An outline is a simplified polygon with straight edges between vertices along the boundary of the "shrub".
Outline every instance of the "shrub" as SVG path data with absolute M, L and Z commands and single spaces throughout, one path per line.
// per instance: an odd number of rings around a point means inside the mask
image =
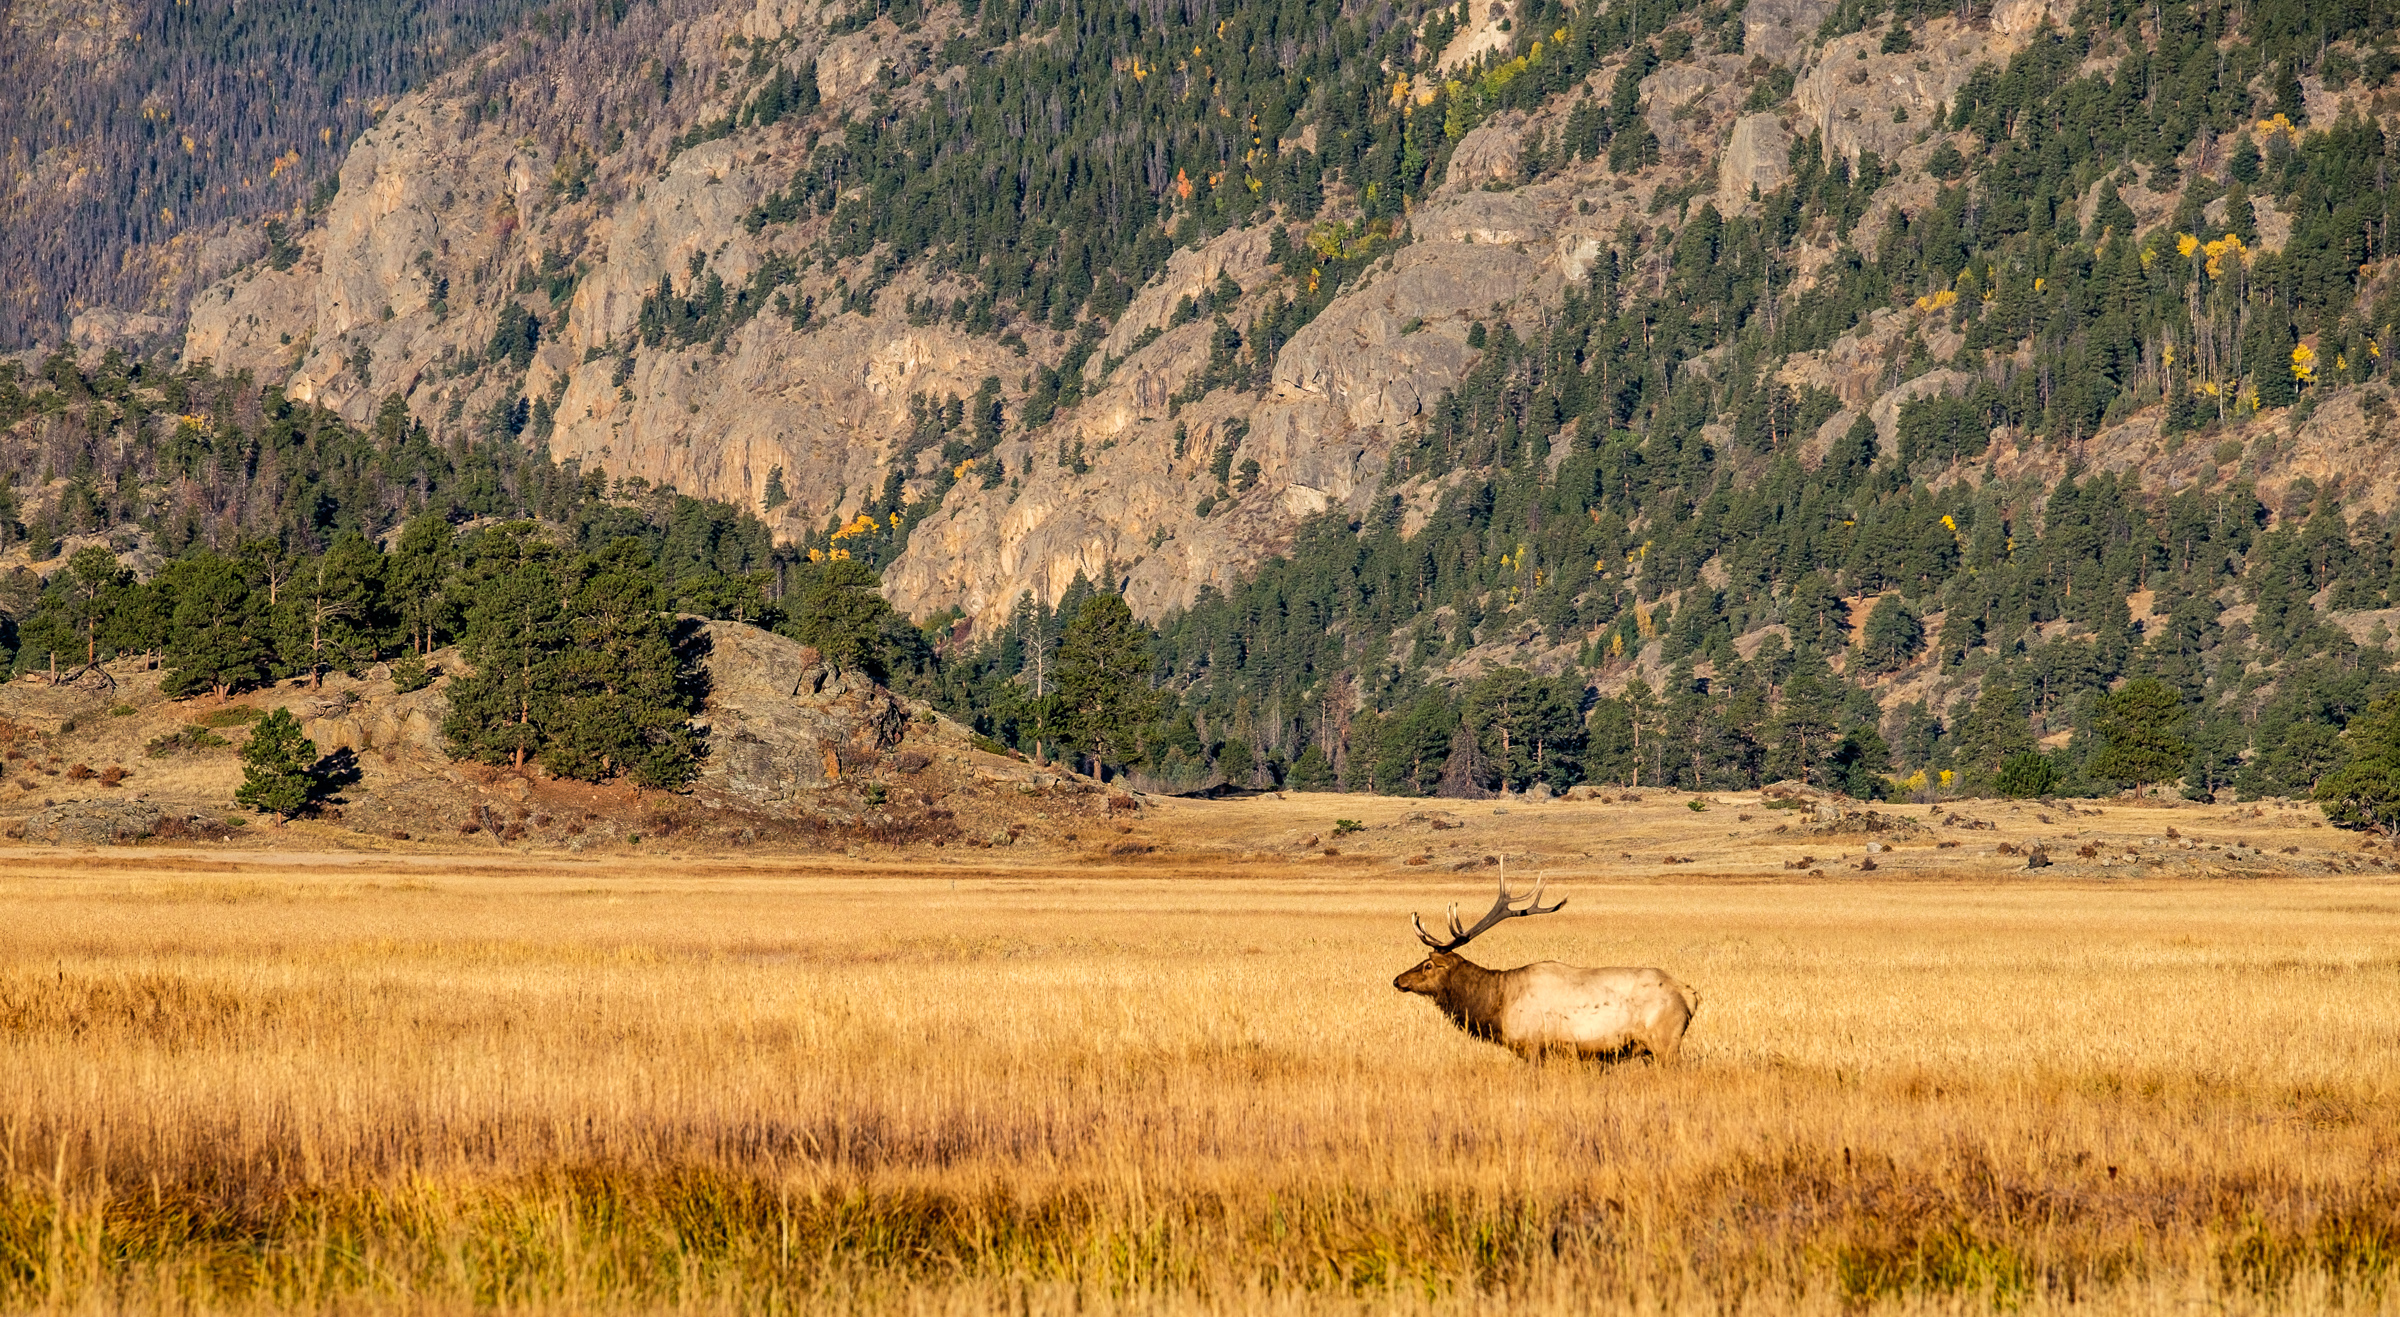
M 197 726 L 187 726 L 173 733 L 153 739 L 145 745 L 145 754 L 151 758 L 164 758 L 178 753 L 225 747 L 231 743 L 225 739 Z
M 391 669 L 393 682 L 397 691 L 404 694 L 421 690 L 430 685 L 436 674 L 419 656 L 411 655 L 394 662 Z

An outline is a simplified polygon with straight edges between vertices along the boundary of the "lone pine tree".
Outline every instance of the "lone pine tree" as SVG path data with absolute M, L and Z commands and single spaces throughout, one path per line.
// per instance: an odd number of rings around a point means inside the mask
M 2191 755 L 2191 745 L 2178 734 L 2185 711 L 2181 695 L 2155 677 L 2140 677 L 2099 698 L 2095 729 L 2105 744 L 2091 763 L 2094 775 L 2127 783 L 2139 794 L 2153 784 L 2171 780 Z
M 1061 638 L 1057 658 L 1062 730 L 1092 756 L 1096 768 L 1139 747 L 1141 734 L 1155 715 L 1158 703 L 1149 683 L 1150 663 L 1146 634 L 1119 595 L 1098 592 L 1082 602 Z
M 255 726 L 240 754 L 245 781 L 234 793 L 235 802 L 285 820 L 305 809 L 320 788 L 321 780 L 316 772 L 317 750 L 288 709 L 278 708 L 266 715 Z
M 267 674 L 269 621 L 265 594 L 253 589 L 240 563 L 213 553 L 202 553 L 169 565 L 160 575 L 173 605 L 167 628 L 167 670 L 161 689 L 177 697 L 205 690 L 221 702 L 239 688 L 259 681 Z

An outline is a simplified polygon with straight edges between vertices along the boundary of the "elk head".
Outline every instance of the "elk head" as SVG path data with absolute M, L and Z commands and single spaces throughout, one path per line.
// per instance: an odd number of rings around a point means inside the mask
M 1437 998 L 1453 968 L 1468 963 L 1456 951 L 1489 929 L 1510 918 L 1552 913 L 1564 906 L 1565 898 L 1546 907 L 1539 904 L 1545 880 L 1538 878 L 1532 893 L 1521 899 L 1511 896 L 1503 873 L 1493 907 L 1470 928 L 1462 926 L 1455 903 L 1449 907 L 1449 938 L 1439 940 L 1424 929 L 1420 918 L 1412 913 L 1412 922 L 1421 941 L 1432 950 L 1422 962 L 1395 978 L 1392 986 L 1401 991 Z

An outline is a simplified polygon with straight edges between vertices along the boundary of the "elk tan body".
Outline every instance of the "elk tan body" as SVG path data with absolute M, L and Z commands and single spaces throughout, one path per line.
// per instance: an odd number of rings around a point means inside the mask
M 1436 939 L 1412 916 L 1419 937 L 1431 951 L 1424 961 L 1394 979 L 1395 989 L 1431 998 L 1454 1023 L 1473 1036 L 1497 1043 L 1523 1055 L 1557 1051 L 1614 1059 L 1644 1054 L 1673 1063 L 1700 1001 L 1699 994 L 1656 968 L 1583 968 L 1548 960 L 1501 971 L 1488 970 L 1457 955 L 1457 949 L 1506 919 L 1554 913 L 1566 902 L 1541 906 L 1541 881 L 1521 905 L 1510 894 L 1503 874 L 1494 906 L 1471 928 L 1462 927 L 1455 904 L 1450 909 L 1448 939 Z
M 1646 1053 L 1668 1063 L 1677 1059 L 1684 1034 L 1699 1006 L 1699 994 L 1656 968 L 1583 968 L 1548 960 L 1497 972 L 1474 964 L 1453 953 L 1438 951 L 1393 981 L 1399 990 L 1429 997 L 1463 1031 L 1525 1055 L 1549 1051 L 1571 1051 L 1588 1057 L 1625 1058 Z

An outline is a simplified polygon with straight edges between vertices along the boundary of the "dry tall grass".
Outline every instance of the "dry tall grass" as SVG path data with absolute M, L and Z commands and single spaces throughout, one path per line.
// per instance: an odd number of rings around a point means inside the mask
M 89 870 L 14 864 L 0 890 L 0 1307 L 69 1310 L 832 1308 L 854 1311 L 1752 1311 L 2009 1308 L 2392 1311 L 2400 1307 L 2400 887 L 2357 879 L 2239 884 L 1571 885 L 1564 915 L 1509 924 L 1472 949 L 1483 962 L 1659 963 L 1706 993 L 1681 1069 L 1527 1064 L 1459 1034 L 1387 982 L 1417 957 L 1405 912 L 1481 895 L 1464 876 L 1376 879 L 1327 873 L 769 872 L 696 862 L 632 868 L 556 862 L 460 874 L 366 862 L 132 869 L 101 859 Z

